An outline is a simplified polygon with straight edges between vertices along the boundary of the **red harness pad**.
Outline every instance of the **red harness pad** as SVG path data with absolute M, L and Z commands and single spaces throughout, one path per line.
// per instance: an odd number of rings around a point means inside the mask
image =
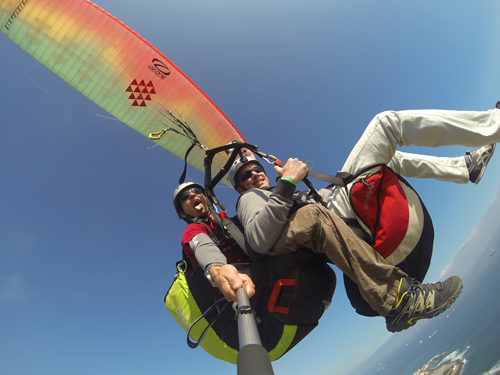
M 402 242 L 406 235 L 409 224 L 410 216 L 407 197 L 395 173 L 382 165 L 378 171 L 363 178 L 353 184 L 350 195 L 351 203 L 354 210 L 359 219 L 364 223 L 371 233 L 372 241 L 371 246 L 381 255 L 386 258 L 392 254 Z

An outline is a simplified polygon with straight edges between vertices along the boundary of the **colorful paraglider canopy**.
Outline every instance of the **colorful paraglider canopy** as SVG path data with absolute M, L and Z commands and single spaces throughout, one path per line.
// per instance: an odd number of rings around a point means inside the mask
M 209 149 L 226 144 L 234 140 L 243 141 L 241 135 L 217 106 L 183 73 L 168 59 L 131 29 L 96 5 L 86 0 L 4 0 L 0 2 L 0 25 L 2 32 L 37 60 L 80 92 L 114 116 L 147 137 L 152 133 L 151 140 L 183 159 L 186 151 L 192 143 L 199 145 L 189 155 L 188 162 L 203 171 L 204 148 Z M 214 172 L 218 170 L 228 158 L 225 154 L 218 154 L 213 163 Z

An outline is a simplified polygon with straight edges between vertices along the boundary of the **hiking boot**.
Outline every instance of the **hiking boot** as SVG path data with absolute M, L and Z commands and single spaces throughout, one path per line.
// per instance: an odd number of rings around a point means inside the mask
M 461 279 L 455 275 L 442 282 L 438 282 L 434 284 L 422 284 L 415 280 L 410 278 L 402 278 L 398 290 L 398 294 L 400 298 L 399 302 L 396 307 L 392 309 L 386 317 L 386 325 L 389 332 L 398 332 L 413 326 L 421 319 L 428 319 L 437 316 L 448 308 L 458 297 L 462 290 L 463 284 Z
M 469 174 L 469 179 L 473 184 L 478 184 L 482 177 L 485 171 L 486 167 L 492 156 L 495 149 L 496 145 L 495 143 L 489 145 L 481 147 L 475 150 L 470 151 L 466 151 L 466 155 L 465 158 L 467 167 Z

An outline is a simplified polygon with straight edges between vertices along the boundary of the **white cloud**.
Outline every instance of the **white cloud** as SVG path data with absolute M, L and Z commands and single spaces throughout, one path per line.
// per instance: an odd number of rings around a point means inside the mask
M 465 241 L 456 255 L 451 262 L 446 265 L 440 273 L 439 278 L 441 280 L 453 274 L 457 274 L 461 275 L 470 272 L 474 269 L 474 264 L 484 257 L 492 240 L 496 238 L 499 230 L 500 216 L 500 187 L 489 206 L 488 210 L 478 223 L 472 230 L 470 235 Z
M 454 261 L 453 259 L 449 264 L 446 265 L 440 273 L 439 276 L 439 280 L 443 280 L 449 277 L 447 276 L 452 274 L 452 270 Z

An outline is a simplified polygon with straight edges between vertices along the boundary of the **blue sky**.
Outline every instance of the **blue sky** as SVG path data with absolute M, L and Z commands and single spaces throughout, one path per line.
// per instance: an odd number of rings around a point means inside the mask
M 21 50 L 2 34 L 0 38 L 2 89 L 0 93 L 0 169 L 2 173 L 0 211 L 0 373 L 13 374 L 164 374 L 178 371 L 235 374 L 236 367 L 213 359 L 200 349 L 190 350 L 185 343 L 185 334 L 163 306 L 163 297 L 174 276 L 174 262 L 180 258 L 179 240 L 184 225 L 175 215 L 170 200 L 184 163 L 122 123 L 116 121 Z M 500 5 L 495 1 L 468 2 L 332 1 L 168 1 L 101 1 L 96 3 L 132 28 L 177 65 L 219 106 L 247 140 L 281 159 L 292 157 L 314 161 L 317 172 L 336 173 L 371 118 L 380 111 L 428 108 L 467 110 L 488 110 L 500 99 L 500 53 L 498 46 Z M 357 365 L 389 337 L 383 320 L 358 317 L 350 307 L 340 283 L 331 306 L 317 329 L 289 354 L 273 364 L 276 374 L 342 374 Z M 479 186 L 411 180 L 430 211 L 436 231 L 434 258 L 426 280 L 435 282 L 463 245 L 487 210 L 499 187 L 500 160 L 496 154 Z M 410 148 L 406 151 L 443 156 L 463 156 L 463 146 L 434 149 Z M 227 187 L 215 190 L 232 213 L 237 194 Z M 201 182 L 202 174 L 190 168 L 189 177 Z

